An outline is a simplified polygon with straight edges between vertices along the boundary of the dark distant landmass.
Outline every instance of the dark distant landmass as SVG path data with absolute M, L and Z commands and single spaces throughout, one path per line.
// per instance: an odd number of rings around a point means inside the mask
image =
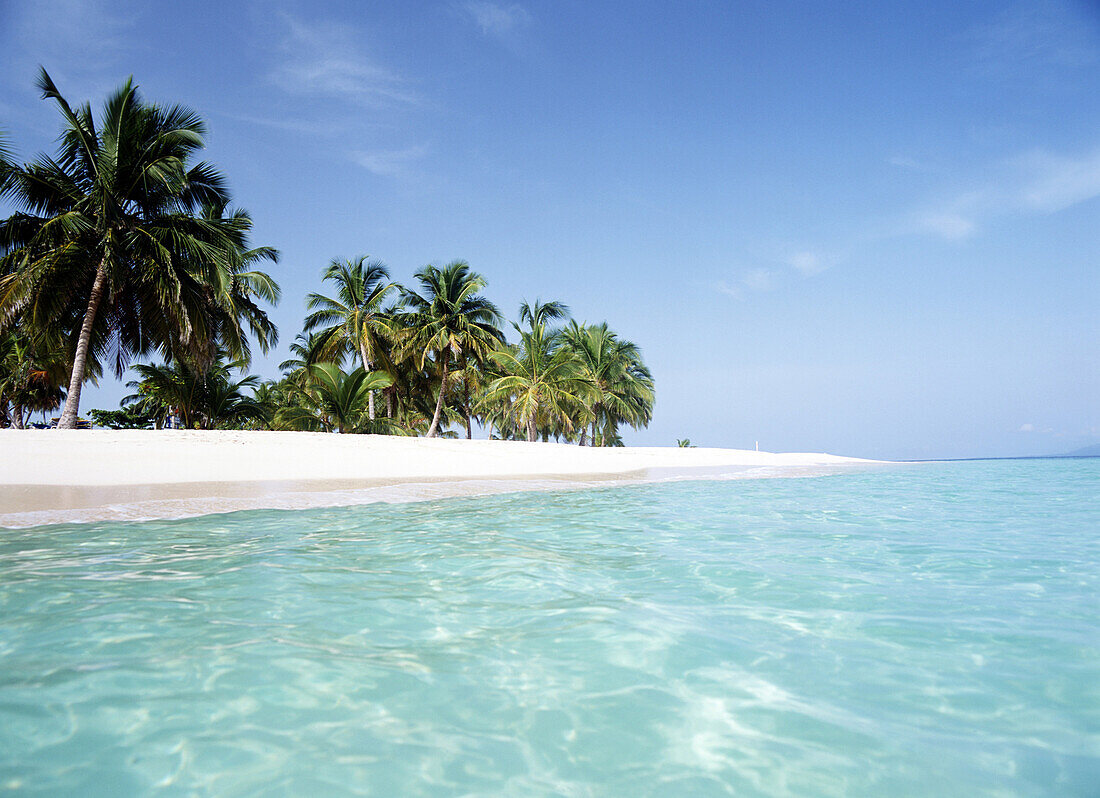
M 1081 458 L 1100 457 L 1100 444 L 1094 444 L 1073 451 L 1060 454 L 1006 456 L 994 457 L 933 458 L 908 460 L 900 460 L 897 462 L 932 462 L 1010 460 L 1054 459 L 1063 458 Z
M 1095 444 L 1060 455 L 1055 455 L 1061 457 L 1100 457 L 1100 444 Z

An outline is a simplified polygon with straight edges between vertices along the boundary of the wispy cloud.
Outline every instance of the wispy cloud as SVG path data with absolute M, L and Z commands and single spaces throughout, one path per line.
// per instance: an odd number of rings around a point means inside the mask
M 306 21 L 282 12 L 283 35 L 279 47 L 281 58 L 271 74 L 272 81 L 286 92 L 295 94 L 337 97 L 367 106 L 387 107 L 417 105 L 419 100 L 404 78 L 368 58 L 364 51 L 363 36 L 346 24 L 323 21 Z
M 924 172 L 929 171 L 930 167 L 928 163 L 922 161 L 910 156 L 900 154 L 889 157 L 886 162 L 891 165 L 908 171 L 917 172 Z
M 1060 154 L 1042 150 L 1034 150 L 1005 159 L 986 168 L 984 176 L 943 195 L 940 200 L 928 202 L 885 218 L 864 220 L 859 226 L 861 232 L 849 240 L 830 247 L 792 246 L 778 248 L 778 254 L 758 259 L 763 265 L 749 269 L 728 280 L 709 287 L 737 299 L 744 299 L 750 294 L 774 290 L 795 277 L 809 278 L 841 263 L 864 247 L 902 237 L 927 236 L 954 243 L 979 235 L 983 227 L 1000 219 L 1058 213 L 1073 206 L 1100 198 L 1100 146 L 1077 154 Z
M 1100 148 L 1090 153 L 1077 157 L 1066 157 L 1039 151 L 1035 151 L 1019 157 L 1016 162 L 1027 177 L 1016 193 L 1016 201 L 1019 207 L 1046 213 L 1053 213 L 1091 199 L 1100 195 Z
M 1100 60 L 1100 48 L 1097 44 L 1092 21 L 1078 13 L 1074 4 L 1057 0 L 1023 0 L 999 13 L 993 20 L 971 32 L 976 62 L 982 71 L 993 75 L 1020 74 L 1034 75 L 1037 70 L 1044 71 L 1088 67 Z
M 761 267 L 750 269 L 742 278 L 742 284 L 747 288 L 754 291 L 760 292 L 772 290 L 775 286 L 775 274 L 773 270 Z
M 947 211 L 916 214 L 915 224 L 917 231 L 929 233 L 944 239 L 953 241 L 965 239 L 975 231 L 975 222 L 970 218 L 959 213 Z
M 741 300 L 746 298 L 751 294 L 774 291 L 793 279 L 813 277 L 839 262 L 839 257 L 805 249 L 788 249 L 785 253 L 759 259 L 760 264 L 745 269 L 731 279 L 712 284 L 710 287 L 725 295 Z
M 749 294 L 766 292 L 774 290 L 777 286 L 781 275 L 776 269 L 765 267 L 753 267 L 743 272 L 731 281 L 721 281 L 713 285 L 714 290 L 738 300 L 744 300 Z
M 1100 148 L 1078 155 L 1056 154 L 1041 150 L 1034 150 L 1005 160 L 993 169 L 995 176 L 947 197 L 940 202 L 910 214 L 910 221 L 901 225 L 896 234 L 930 234 L 951 241 L 964 239 L 978 232 L 982 224 L 1004 217 L 1055 213 L 1100 196 Z
M 811 276 L 820 273 L 832 265 L 832 258 L 827 258 L 818 253 L 806 250 L 793 253 L 786 260 L 787 264 L 803 276 Z
M 0 61 L 7 77 L 17 81 L 26 93 L 34 93 L 33 80 L 39 63 L 47 68 L 65 95 L 74 102 L 103 96 L 127 76 L 125 61 L 136 49 L 133 31 L 142 16 L 142 9 L 126 2 L 111 3 L 104 0 L 41 0 L 35 3 L 13 4 L 4 14 L 5 34 L 0 41 Z
M 233 113 L 223 113 L 225 118 L 251 125 L 260 125 L 279 130 L 316 137 L 323 136 L 332 136 L 346 132 L 345 126 L 335 124 L 327 120 L 305 119 L 290 117 L 268 117 L 256 115 Z
M 519 4 L 502 5 L 484 0 L 471 0 L 462 4 L 460 8 L 474 23 L 483 35 L 501 40 L 507 41 L 530 26 L 532 22 L 531 14 Z
M 415 146 L 399 150 L 361 151 L 354 153 L 353 158 L 355 162 L 375 175 L 387 177 L 397 176 L 405 172 L 410 164 L 424 157 L 428 151 L 425 146 Z

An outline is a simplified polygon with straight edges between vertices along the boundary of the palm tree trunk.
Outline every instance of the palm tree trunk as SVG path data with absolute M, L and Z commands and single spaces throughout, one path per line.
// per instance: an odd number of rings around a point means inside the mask
M 104 294 L 107 280 L 107 257 L 105 253 L 98 267 L 83 320 L 75 352 L 66 399 L 65 407 L 58 424 L 58 429 L 75 429 L 77 420 L 81 390 L 85 375 L 86 362 L 90 339 L 96 315 Z
M 583 447 L 586 445 L 587 429 L 586 427 L 582 428 L 580 436 L 579 446 Z
M 468 383 L 467 381 L 464 399 L 465 423 L 467 441 L 472 439 L 470 404 L 470 400 Z
M 392 419 L 394 418 L 394 404 L 393 400 L 394 398 L 392 389 L 385 389 L 384 393 L 386 405 L 387 418 Z
M 23 417 L 23 407 L 17 404 L 13 404 L 12 419 L 12 426 L 16 429 L 24 429 L 25 425 Z
M 370 389 L 368 393 L 368 416 L 371 421 L 375 420 L 375 393 L 374 389 Z M 372 370 L 372 364 L 368 359 L 365 347 L 360 346 L 360 350 L 364 371 L 369 372 Z
M 528 442 L 537 442 L 537 435 L 535 413 L 532 413 L 528 420 L 527 427 L 527 438 Z
M 448 370 L 448 353 L 441 354 L 442 360 L 442 366 L 441 383 L 433 419 L 427 434 L 428 439 L 435 437 L 438 431 L 444 398 L 447 386 Z

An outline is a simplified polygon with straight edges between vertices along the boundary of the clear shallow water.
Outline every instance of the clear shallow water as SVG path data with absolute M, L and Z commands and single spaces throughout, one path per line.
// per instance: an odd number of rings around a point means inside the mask
M 298 512 L 251 512 L 166 522 L 58 526 L 0 532 L 0 790 L 46 795 L 795 795 L 1096 795 L 1100 788 L 1100 460 L 940 463 L 821 478 L 682 483 Z

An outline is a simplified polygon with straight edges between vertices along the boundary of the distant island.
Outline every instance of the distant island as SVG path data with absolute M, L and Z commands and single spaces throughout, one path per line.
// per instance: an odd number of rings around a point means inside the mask
M 1094 444 L 1063 454 L 1053 456 L 1060 457 L 1100 457 L 1100 444 Z

